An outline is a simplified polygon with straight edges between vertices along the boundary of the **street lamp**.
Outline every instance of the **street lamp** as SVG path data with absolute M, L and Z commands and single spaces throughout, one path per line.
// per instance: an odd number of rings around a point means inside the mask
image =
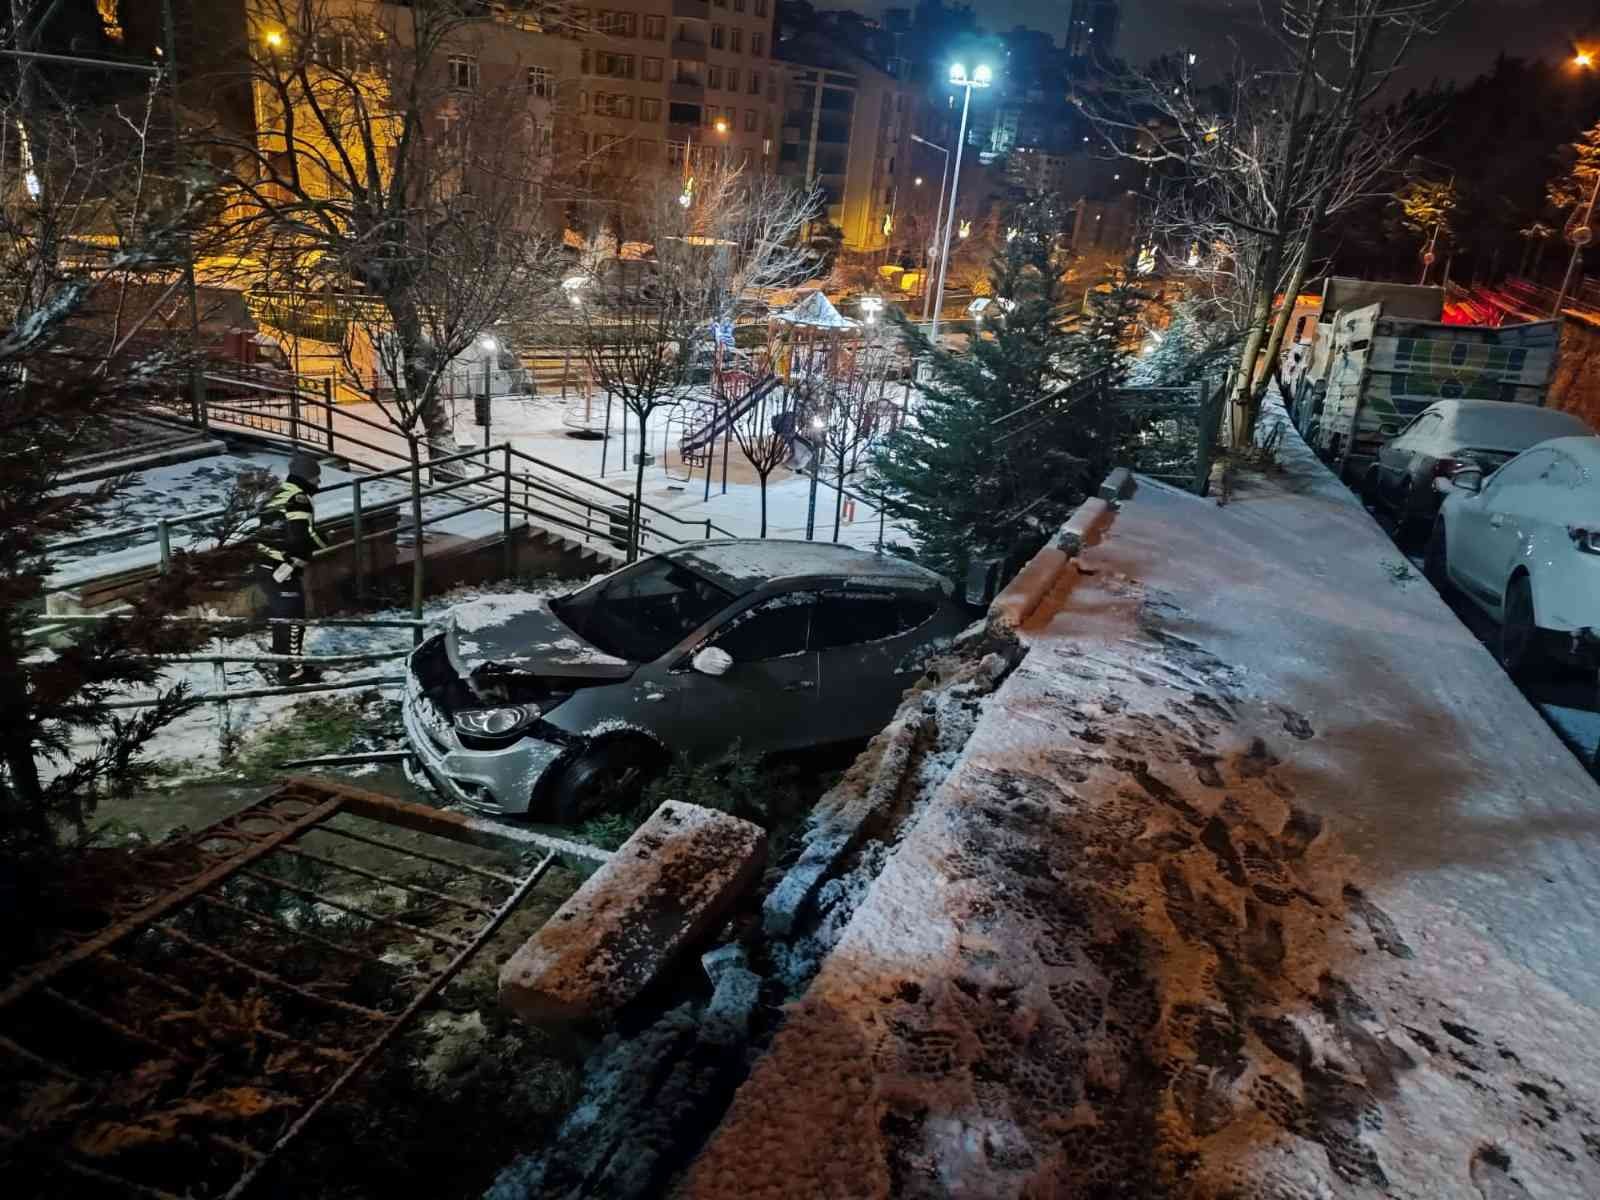
M 1584 249 L 1593 239 L 1592 223 L 1597 200 L 1600 200 L 1600 164 L 1596 164 L 1594 172 L 1595 178 L 1582 220 L 1567 236 L 1573 248 L 1551 316 L 1559 318 Z M 1594 60 L 1588 51 L 1580 50 L 1574 56 L 1575 64 L 1586 69 Z
M 939 253 L 938 231 L 943 219 L 943 208 L 945 191 L 949 169 L 949 153 L 946 147 L 939 146 L 915 134 L 911 134 L 912 141 L 939 152 L 945 157 L 941 169 L 941 182 L 934 223 L 935 241 L 930 245 L 926 268 L 931 269 L 935 266 Z M 924 281 L 923 285 L 924 301 L 923 321 L 929 319 L 929 306 L 932 296 Z M 928 273 L 925 269 L 924 276 Z
M 491 443 L 491 408 L 492 386 L 491 373 L 499 343 L 492 335 L 484 334 L 479 340 L 478 346 L 484 353 L 482 423 L 485 429 L 484 444 L 486 449 Z
M 951 67 L 949 79 L 952 84 L 963 89 L 964 97 L 956 153 L 951 175 L 950 206 L 946 217 L 941 262 L 932 318 L 931 339 L 936 343 L 949 262 L 951 238 L 955 221 L 955 211 L 959 182 L 959 173 L 965 141 L 971 98 L 974 88 L 988 88 L 992 82 L 992 70 L 986 65 L 979 65 L 969 77 L 964 65 L 958 63 Z

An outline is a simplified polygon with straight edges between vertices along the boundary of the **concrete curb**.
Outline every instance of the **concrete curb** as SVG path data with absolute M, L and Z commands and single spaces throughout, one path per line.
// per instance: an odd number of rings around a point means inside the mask
M 1012 628 L 1018 628 L 1032 615 L 1059 580 L 1068 563 L 1086 547 L 1097 544 L 1113 522 L 1118 502 L 1134 493 L 1135 481 L 1127 468 L 1118 468 L 1108 476 L 1095 496 L 1083 502 L 1062 527 L 1054 541 L 1039 550 L 995 598 L 989 607 L 989 619 Z

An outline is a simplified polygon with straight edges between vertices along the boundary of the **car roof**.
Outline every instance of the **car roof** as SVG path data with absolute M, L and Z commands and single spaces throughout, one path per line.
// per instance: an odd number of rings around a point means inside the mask
M 936 573 L 909 561 L 829 542 L 776 539 L 728 539 L 688 544 L 666 551 L 664 556 L 683 563 L 738 591 L 747 591 L 773 583 L 804 578 L 821 578 L 878 582 L 882 584 L 949 591 L 950 583 Z
M 1470 430 L 1467 436 L 1493 438 L 1496 433 L 1514 435 L 1515 444 L 1505 447 L 1513 450 L 1532 443 L 1524 440 L 1530 432 L 1538 436 L 1541 426 L 1548 431 L 1540 441 L 1585 428 L 1582 418 L 1562 410 L 1510 401 L 1481 399 L 1447 399 L 1431 403 L 1425 412 L 1436 412 L 1445 419 L 1444 431 Z

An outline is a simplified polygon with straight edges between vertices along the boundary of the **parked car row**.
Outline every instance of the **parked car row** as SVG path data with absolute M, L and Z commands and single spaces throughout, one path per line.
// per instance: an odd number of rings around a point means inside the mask
M 1600 664 L 1600 439 L 1575 415 L 1527 404 L 1488 400 L 1444 400 L 1431 404 L 1402 427 L 1384 426 L 1384 441 L 1361 478 L 1361 496 L 1373 509 L 1392 513 L 1401 545 L 1425 539 L 1424 573 L 1443 592 L 1456 593 L 1499 625 L 1494 650 L 1508 671 L 1528 674 L 1561 662 L 1593 668 Z

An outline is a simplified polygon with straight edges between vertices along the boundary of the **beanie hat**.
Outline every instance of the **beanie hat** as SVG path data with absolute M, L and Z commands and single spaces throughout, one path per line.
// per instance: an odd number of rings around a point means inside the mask
M 313 456 L 304 452 L 296 452 L 291 456 L 288 466 L 288 475 L 296 477 L 310 484 L 314 487 L 319 484 L 321 471 L 319 461 Z

